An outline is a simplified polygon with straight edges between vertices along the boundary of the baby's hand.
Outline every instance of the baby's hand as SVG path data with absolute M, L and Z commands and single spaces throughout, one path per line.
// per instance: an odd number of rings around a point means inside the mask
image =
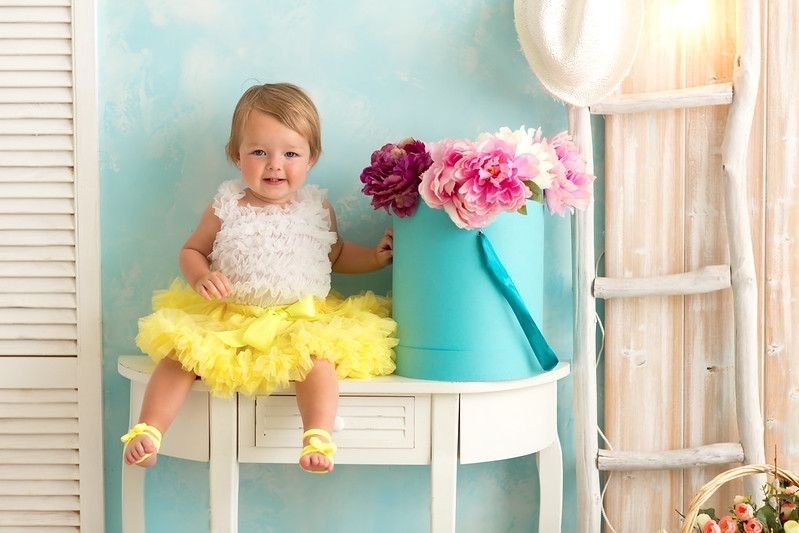
M 212 271 L 199 279 L 194 286 L 194 290 L 207 300 L 227 298 L 231 291 L 230 283 L 226 276 L 221 271 Z
M 385 231 L 383 236 L 375 249 L 375 255 L 376 261 L 380 268 L 383 268 L 392 262 L 393 252 L 393 229 L 389 226 Z

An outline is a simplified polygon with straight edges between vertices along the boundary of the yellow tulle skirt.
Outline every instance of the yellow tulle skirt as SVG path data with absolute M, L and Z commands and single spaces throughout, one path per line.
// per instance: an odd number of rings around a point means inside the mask
M 181 280 L 175 280 L 167 290 L 154 292 L 153 313 L 140 319 L 136 345 L 156 362 L 166 357 L 175 359 L 202 379 L 215 395 L 225 397 L 239 391 L 248 395 L 265 394 L 287 387 L 290 381 L 303 381 L 313 365 L 312 357 L 328 360 L 334 364 L 339 378 L 365 378 L 392 373 L 395 368 L 393 348 L 396 344 L 396 324 L 390 317 L 390 300 L 370 292 L 345 298 L 333 294 L 324 299 L 304 298 L 291 305 L 268 307 L 244 305 L 217 300 L 207 301 Z

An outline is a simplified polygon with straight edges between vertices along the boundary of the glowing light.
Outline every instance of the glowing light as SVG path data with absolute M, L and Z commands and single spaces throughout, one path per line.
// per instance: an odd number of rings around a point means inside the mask
M 695 30 L 707 24 L 710 18 L 710 4 L 709 0 L 672 0 L 663 4 L 663 11 L 662 16 L 663 22 L 673 30 L 678 30 L 688 31 Z

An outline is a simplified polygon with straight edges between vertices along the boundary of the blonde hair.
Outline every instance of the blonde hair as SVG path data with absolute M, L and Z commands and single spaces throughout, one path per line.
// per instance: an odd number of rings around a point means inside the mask
M 226 155 L 231 162 L 237 163 L 242 133 L 247 120 L 252 110 L 256 110 L 274 117 L 282 124 L 300 134 L 308 141 L 310 150 L 310 161 L 315 162 L 321 152 L 321 130 L 318 112 L 312 101 L 302 89 L 295 85 L 288 83 L 277 83 L 252 86 L 242 95 L 237 104 L 233 114 L 229 139 L 226 145 Z

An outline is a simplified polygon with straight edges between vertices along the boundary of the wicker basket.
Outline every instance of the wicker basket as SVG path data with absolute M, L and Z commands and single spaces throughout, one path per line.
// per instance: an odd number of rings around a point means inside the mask
M 762 473 L 773 474 L 779 478 L 799 486 L 799 476 L 788 471 L 777 468 L 772 465 L 747 465 L 735 468 L 723 472 L 701 487 L 690 503 L 688 512 L 686 516 L 680 531 L 682 533 L 691 533 L 695 521 L 699 513 L 700 508 L 713 494 L 716 490 L 729 481 L 750 475 Z

